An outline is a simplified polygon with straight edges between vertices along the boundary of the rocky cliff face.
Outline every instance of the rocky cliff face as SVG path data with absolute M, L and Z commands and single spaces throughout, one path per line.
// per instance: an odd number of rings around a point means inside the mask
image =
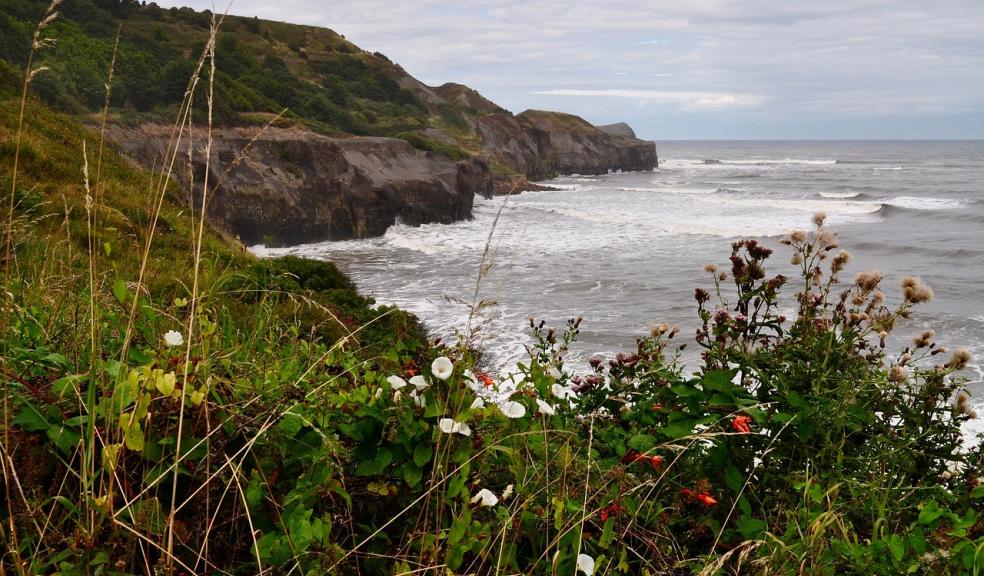
M 487 162 L 481 157 L 455 163 L 442 155 L 416 150 L 403 140 L 363 137 L 332 138 L 297 129 L 271 128 L 250 144 L 255 131 L 231 128 L 213 131 L 212 162 L 209 181 L 218 187 L 211 191 L 207 214 L 215 224 L 239 236 L 245 244 L 283 245 L 381 235 L 397 220 L 413 225 L 432 222 L 448 223 L 470 217 L 474 194 L 492 195 L 492 179 Z M 112 127 L 111 136 L 138 160 L 147 165 L 161 164 L 171 128 L 157 125 L 143 125 L 137 128 Z M 204 158 L 199 154 L 193 162 L 196 181 L 200 183 L 205 170 Z M 197 128 L 192 135 L 197 147 L 204 143 L 204 132 Z M 187 168 L 174 171 L 187 190 Z
M 561 174 L 602 174 L 611 171 L 637 171 L 652 170 L 656 165 L 656 144 L 637 139 L 633 136 L 614 135 L 607 133 L 576 116 L 561 113 L 530 110 L 515 116 L 507 113 L 493 114 L 476 119 L 476 131 L 481 141 L 483 152 L 503 163 L 508 168 L 535 180 L 545 179 Z

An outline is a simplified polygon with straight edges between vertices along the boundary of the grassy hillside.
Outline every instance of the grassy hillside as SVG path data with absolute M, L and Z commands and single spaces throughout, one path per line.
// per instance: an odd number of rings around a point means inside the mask
M 964 448 L 959 425 L 973 417 L 960 373 L 970 359 L 966 350 L 943 351 L 927 331 L 898 353 L 885 350 L 885 339 L 933 295 L 921 279 L 906 278 L 897 296 L 875 271 L 845 277 L 846 254 L 819 213 L 811 231 L 795 230 L 779 243 L 800 269 L 795 280 L 767 273 L 774 250 L 750 239 L 734 242 L 726 271 L 709 264 L 707 286 L 694 292 L 701 329 L 689 343 L 676 328 L 660 325 L 638 339 L 636 351 L 591 360 L 588 372 L 575 374 L 564 361 L 581 324 L 574 318 L 557 331 L 531 320 L 528 359 L 499 374 L 486 374 L 467 343 L 443 348 L 426 342 L 414 317 L 359 296 L 332 264 L 291 259 L 258 262 L 205 224 L 161 174 L 137 169 L 91 127 L 101 124 L 74 67 L 60 69 L 42 41 L 38 52 L 52 69 L 32 77 L 72 82 L 76 116 L 53 110 L 35 98 L 19 100 L 19 70 L 0 64 L 0 267 L 3 275 L 0 296 L 0 574 L 400 574 L 781 574 L 980 574 L 984 571 L 983 448 Z M 112 12 L 87 12 L 81 23 L 48 22 L 39 34 L 98 26 L 139 17 L 154 8 L 112 4 Z M 141 113 L 122 95 L 114 114 L 180 114 L 181 102 L 160 102 Z M 702 347 L 702 364 L 690 373 L 676 361 L 686 344 Z M 177 30 L 200 30 L 194 13 L 177 11 L 167 22 Z M 192 206 L 202 206 L 208 190 L 203 178 L 191 178 Z M 18 49 L 4 33 L 5 49 Z
M 443 129 L 451 133 L 471 130 L 464 116 L 478 112 L 448 103 L 437 104 L 420 99 L 423 88 L 384 55 L 367 53 L 331 30 L 228 15 L 218 38 L 215 121 L 220 124 L 262 123 L 287 108 L 286 117 L 325 134 L 342 133 L 401 137 L 427 128 Z M 41 63 L 50 69 L 34 83 L 34 90 L 46 103 L 62 111 L 82 115 L 102 110 L 105 78 L 119 32 L 116 72 L 111 108 L 114 116 L 125 121 L 173 119 L 207 38 L 213 14 L 177 8 L 165 9 L 132 1 L 98 0 L 71 0 L 60 7 L 61 15 L 46 31 L 58 44 L 45 52 Z M 21 68 L 25 64 L 34 26 L 48 3 L 34 0 L 0 0 L 0 58 Z M 435 146 L 417 133 L 410 141 L 416 145 Z

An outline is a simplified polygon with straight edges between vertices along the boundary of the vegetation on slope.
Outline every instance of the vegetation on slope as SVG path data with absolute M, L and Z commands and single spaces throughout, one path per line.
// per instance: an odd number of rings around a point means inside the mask
M 727 272 L 708 267 L 712 285 L 695 291 L 703 363 L 691 374 L 676 362 L 682 339 L 674 328 L 658 325 L 631 354 L 593 360 L 591 373 L 574 375 L 563 361 L 580 321 L 556 332 L 533 322 L 529 359 L 504 374 L 483 374 L 469 347 L 429 348 L 412 318 L 396 310 L 372 307 L 331 264 L 289 259 L 259 263 L 201 224 L 200 215 L 181 205 L 164 177 L 134 169 L 95 132 L 40 104 L 7 98 L 0 107 L 0 162 L 4 199 L 0 341 L 0 381 L 3 385 L 0 571 L 13 574 L 287 574 L 979 574 L 984 568 L 984 522 L 980 513 L 982 449 L 962 450 L 958 426 L 970 416 L 959 373 L 969 358 L 964 351 L 944 352 L 924 333 L 897 355 L 886 351 L 883 340 L 933 294 L 917 278 L 904 281 L 901 298 L 884 293 L 879 273 L 844 277 L 849 259 L 819 215 L 813 231 L 793 231 L 785 242 L 801 272 L 794 280 L 766 274 L 772 250 L 752 241 L 735 242 Z M 205 97 L 220 81 L 207 64 L 197 101 L 177 105 L 182 126 L 189 110 L 215 110 L 216 99 Z M 198 180 L 191 194 L 205 196 L 207 184 Z M 209 63 L 216 43 L 206 42 L 204 63 Z

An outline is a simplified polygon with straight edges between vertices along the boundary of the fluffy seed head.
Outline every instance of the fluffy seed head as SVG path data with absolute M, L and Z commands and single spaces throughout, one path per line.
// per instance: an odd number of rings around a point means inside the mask
M 827 215 L 824 211 L 818 211 L 812 216 L 812 221 L 818 228 L 823 226 L 824 222 L 826 221 Z
M 907 369 L 901 366 L 896 365 L 891 368 L 889 372 L 889 380 L 893 382 L 899 383 L 904 382 L 909 378 L 909 373 Z
M 793 242 L 797 242 L 797 243 L 806 241 L 807 236 L 807 232 L 801 229 L 797 229 L 790 232 L 789 239 Z
M 972 360 L 972 354 L 965 348 L 961 348 L 956 350 L 947 365 L 950 368 L 956 370 L 961 370 L 966 367 L 968 363 Z

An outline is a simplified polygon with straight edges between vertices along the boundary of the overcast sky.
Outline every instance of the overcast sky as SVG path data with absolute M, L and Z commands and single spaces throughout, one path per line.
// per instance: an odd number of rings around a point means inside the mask
M 328 3 L 299 0 L 235 0 L 229 13 L 333 28 L 364 49 L 382 52 L 430 86 L 452 81 L 467 84 L 507 109 L 518 112 L 531 107 L 577 113 L 596 125 L 626 120 L 643 137 L 653 139 L 870 138 L 984 138 L 984 0 L 662 0 L 658 1 L 504 0 L 422 0 L 411 2 L 384 0 L 334 0 Z M 213 9 L 211 0 L 157 1 L 161 6 L 184 5 Z

